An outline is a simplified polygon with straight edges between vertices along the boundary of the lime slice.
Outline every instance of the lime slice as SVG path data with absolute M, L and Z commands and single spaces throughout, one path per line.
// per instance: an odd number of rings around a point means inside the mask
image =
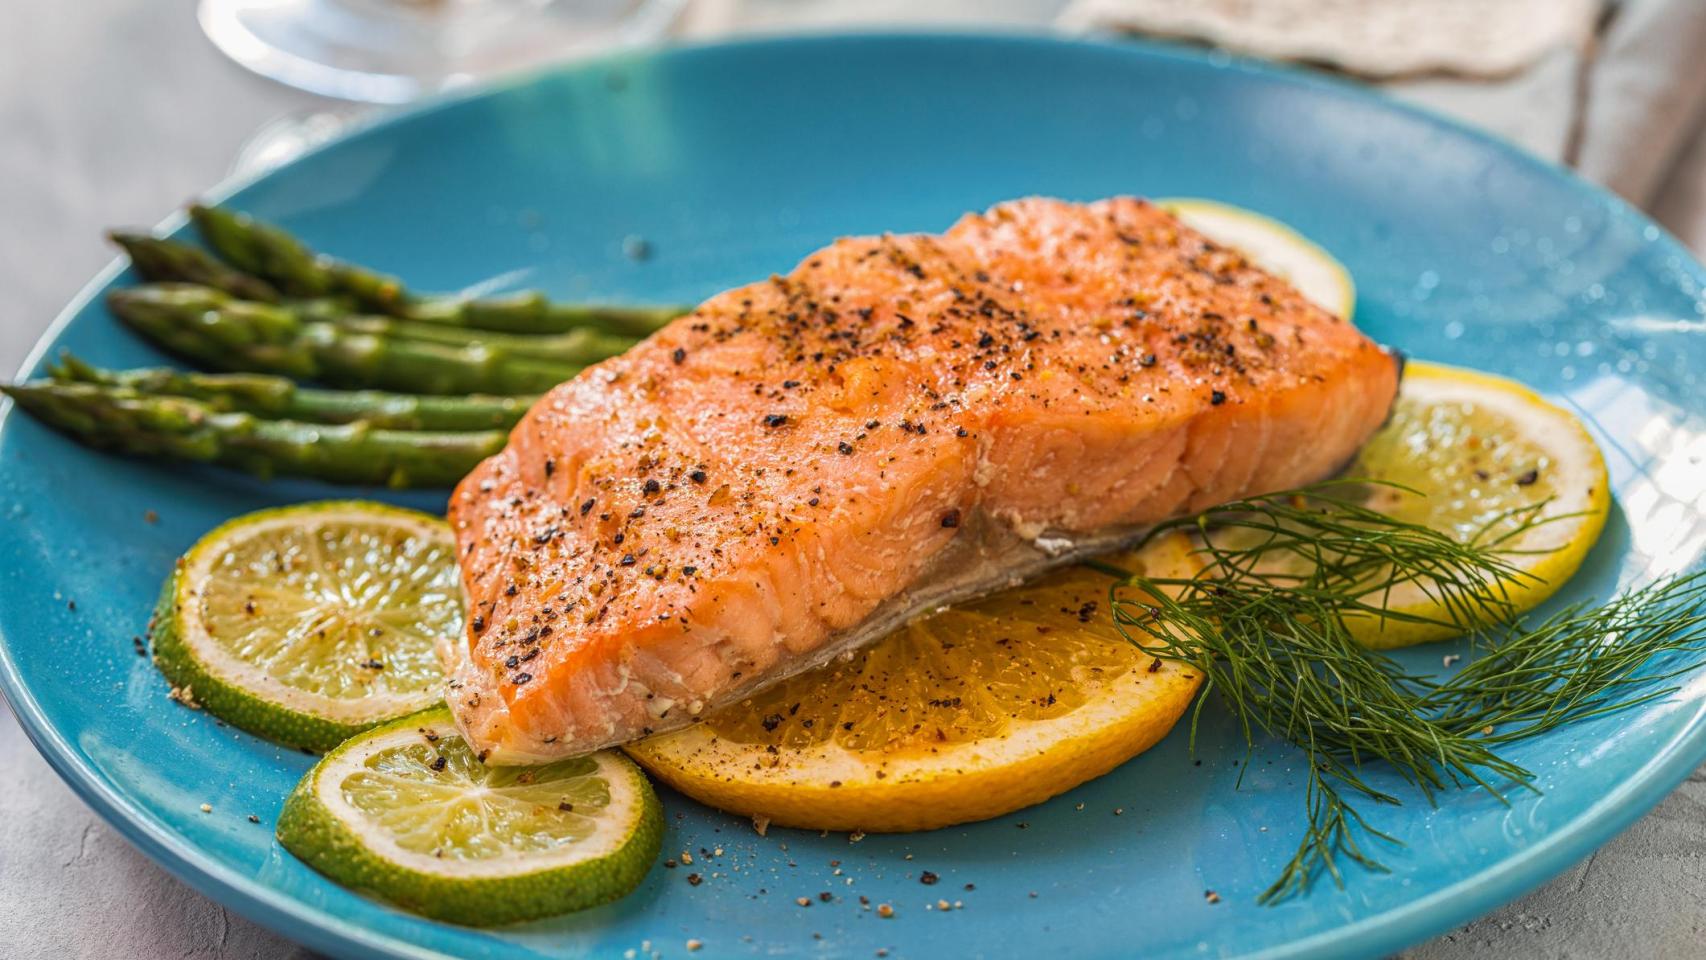
M 373 729 L 339 746 L 307 773 L 285 803 L 276 834 L 286 849 L 334 881 L 428 917 L 471 926 L 488 926 L 518 922 L 585 908 L 623 897 L 641 882 L 661 847 L 663 823 L 660 804 L 642 773 L 619 752 L 607 751 L 533 767 L 486 767 L 461 738 L 448 711 L 439 707 Z
M 1311 301 L 1337 316 L 1348 319 L 1352 316 L 1356 297 L 1354 284 L 1347 269 L 1327 251 L 1283 223 L 1249 210 L 1216 201 L 1192 198 L 1175 198 L 1156 201 L 1158 205 L 1211 239 L 1241 252 L 1257 265 L 1289 282 Z
M 1518 383 L 1482 373 L 1420 362 L 1409 363 L 1390 422 L 1370 440 L 1346 475 L 1401 483 L 1418 493 L 1371 487 L 1369 506 L 1396 517 L 1449 533 L 1465 543 L 1479 534 L 1483 543 L 1499 542 L 1500 551 L 1531 577 L 1506 586 L 1506 596 L 1518 613 L 1530 609 L 1550 596 L 1577 571 L 1601 532 L 1609 508 L 1609 481 L 1601 451 L 1578 419 Z M 1454 635 L 1447 627 L 1369 618 L 1347 624 L 1363 643 L 1378 648 L 1402 646 Z M 1417 583 L 1393 589 L 1386 609 L 1440 616 L 1444 613 Z M 1509 536 L 1522 523 L 1510 513 L 1543 502 L 1544 506 L 1521 534 Z
M 158 666 L 174 686 L 174 696 L 246 730 L 292 746 L 324 750 L 377 723 L 421 710 L 440 701 L 442 678 L 434 643 L 460 633 L 463 611 L 452 533 L 442 519 L 375 503 L 334 501 L 268 510 L 231 520 L 205 536 L 181 559 L 167 583 L 151 629 Z

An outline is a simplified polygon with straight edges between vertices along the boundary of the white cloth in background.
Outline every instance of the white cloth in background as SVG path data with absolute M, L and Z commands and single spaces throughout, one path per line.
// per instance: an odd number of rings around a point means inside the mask
M 1491 131 L 1533 153 L 1556 162 L 1565 162 L 1576 129 L 1577 93 L 1587 52 L 1581 47 L 1565 46 L 1552 49 L 1524 70 L 1496 78 L 1473 80 L 1444 75 L 1427 75 L 1384 82 L 1378 86 L 1394 96 Z
M 1674 166 L 1672 175 L 1666 180 L 1649 209 L 1656 220 L 1679 238 L 1699 255 L 1706 255 L 1706 124 L 1695 129 L 1692 141 Z
M 1574 161 L 1582 175 L 1607 185 L 1636 205 L 1647 206 L 1664 197 L 1667 179 L 1700 181 L 1706 177 L 1706 167 L 1697 160 L 1679 165 L 1706 118 L 1706 1 L 1699 0 L 1627 0 L 1618 7 L 1601 37 L 1584 85 L 1581 144 Z M 1695 240 L 1706 240 L 1706 221 L 1694 225 Z

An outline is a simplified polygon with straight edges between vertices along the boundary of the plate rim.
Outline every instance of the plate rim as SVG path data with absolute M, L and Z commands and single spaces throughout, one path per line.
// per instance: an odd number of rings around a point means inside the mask
M 1266 82 L 1297 86 L 1395 111 L 1467 139 L 1609 206 L 1613 212 L 1659 234 L 1654 242 L 1676 256 L 1706 286 L 1706 267 L 1671 232 L 1616 194 L 1487 130 L 1351 82 L 1299 67 L 1148 39 L 993 27 L 981 29 L 960 28 L 812 30 L 621 49 L 586 58 L 528 69 L 486 84 L 452 90 L 391 110 L 272 168 L 224 178 L 200 194 L 217 203 L 251 185 L 327 151 L 341 149 L 421 116 L 571 74 L 686 54 L 812 44 L 972 44 L 1089 50 L 1250 74 Z M 1706 702 L 1702 700 L 1684 726 L 1624 782 L 1538 842 L 1444 888 L 1379 915 L 1241 955 L 1247 960 L 1381 955 L 1424 940 L 1483 915 L 1552 880 L 1652 810 L 1706 760 Z M 0 691 L 32 745 L 54 771 L 103 820 L 158 865 L 191 888 L 294 943 L 343 956 L 353 947 L 368 956 L 407 960 L 455 960 L 452 955 L 365 927 L 282 893 L 223 864 L 195 844 L 179 838 L 150 811 L 107 785 L 48 719 L 18 670 L 5 629 L 0 625 Z M 79 289 L 38 338 L 14 376 L 21 380 L 34 371 L 72 321 L 128 269 L 117 257 Z M 157 222 L 155 231 L 175 232 L 188 221 L 180 210 Z M 0 435 L 5 431 L 16 406 L 8 401 L 0 412 Z

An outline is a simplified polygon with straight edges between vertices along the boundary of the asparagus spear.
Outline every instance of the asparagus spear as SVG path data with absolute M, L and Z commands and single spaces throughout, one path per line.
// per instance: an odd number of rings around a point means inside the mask
M 561 334 L 526 335 L 462 329 L 436 324 L 372 315 L 346 315 L 329 320 L 350 332 L 459 347 L 478 345 L 505 350 L 515 355 L 586 365 L 623 353 L 637 343 L 637 339 L 584 328 Z
M 335 386 L 434 394 L 501 394 L 542 392 L 578 373 L 585 363 L 518 355 L 504 346 L 480 343 L 457 346 L 397 338 L 349 329 L 329 321 L 306 321 L 278 306 L 235 300 L 208 287 L 160 284 L 113 291 L 107 299 L 111 308 L 126 323 L 167 350 L 215 369 L 278 374 L 298 379 L 319 380 Z
M 482 298 L 412 294 L 395 278 L 315 252 L 286 231 L 237 212 L 195 204 L 190 209 L 191 218 L 204 240 L 232 265 L 271 282 L 291 297 L 320 299 L 320 309 L 382 313 L 409 320 L 519 334 L 554 334 L 589 327 L 611 333 L 644 338 L 691 308 L 679 306 L 626 306 L 555 303 L 536 291 Z
M 516 355 L 586 365 L 624 352 L 637 342 L 636 338 L 584 327 L 557 334 L 513 334 L 384 316 L 351 312 L 345 304 L 332 298 L 284 303 L 263 301 L 283 322 L 286 317 L 300 320 L 332 322 L 354 332 L 461 347 L 483 345 L 501 348 Z M 159 283 L 141 288 L 147 294 L 170 299 L 182 309 L 221 310 L 232 306 L 232 298 L 244 299 L 226 285 L 199 281 Z M 197 252 L 190 248 L 162 251 L 157 240 L 150 247 L 159 257 L 177 257 L 182 251 Z M 253 316 L 270 311 L 248 310 Z
M 594 305 L 552 302 L 535 290 L 512 294 L 481 298 L 432 297 L 411 301 L 402 308 L 400 315 L 424 322 L 520 334 L 549 334 L 589 327 L 610 333 L 644 338 L 692 308 L 682 306 L 638 306 Z
M 335 424 L 362 421 L 375 428 L 426 431 L 462 431 L 502 429 L 512 426 L 530 408 L 533 396 L 477 396 L 457 397 L 420 396 L 372 391 L 338 391 L 303 387 L 284 377 L 245 373 L 223 374 L 192 373 L 168 368 L 154 368 L 118 371 L 97 368 L 67 353 L 51 371 L 53 381 L 122 388 L 141 394 L 175 396 L 198 401 L 218 412 L 243 412 L 266 418 Z M 46 387 L 39 383 L 26 386 Z
M 288 295 L 305 298 L 345 294 L 367 309 L 388 313 L 410 297 L 398 279 L 316 253 L 284 230 L 240 213 L 198 204 L 190 206 L 190 218 L 206 243 L 234 267 L 271 282 Z
M 91 447 L 144 457 L 225 464 L 265 477 L 282 474 L 314 477 L 332 482 L 407 487 L 440 487 L 452 485 L 482 459 L 503 448 L 504 431 L 428 432 L 376 429 L 363 422 L 329 425 L 263 419 L 244 412 L 220 412 L 191 399 L 146 395 L 133 390 L 78 383 L 38 382 L 0 387 L 24 410 Z
M 126 252 L 134 267 L 145 279 L 153 281 L 179 281 L 209 286 L 245 300 L 274 303 L 282 300 L 278 290 L 264 280 L 234 269 L 199 248 L 137 232 L 113 230 L 107 236 Z

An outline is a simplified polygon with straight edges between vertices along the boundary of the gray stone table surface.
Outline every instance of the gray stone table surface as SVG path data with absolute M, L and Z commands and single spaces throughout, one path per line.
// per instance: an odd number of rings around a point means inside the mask
M 256 128 L 276 117 L 323 103 L 249 75 L 224 61 L 201 37 L 183 0 L 81 0 L 72 3 L 20 4 L 0 35 L 0 356 L 0 368 L 11 371 L 65 301 L 112 256 L 97 238 L 106 225 L 150 223 L 224 176 L 237 149 Z M 0 960 L 207 958 L 303 959 L 307 952 L 201 897 L 147 861 L 75 798 L 36 753 L 8 711 L 0 707 Z M 1559 879 L 1500 911 L 1404 954 L 1415 960 L 1503 958 L 1695 957 L 1706 955 L 1706 772 L 1699 772 L 1650 815 Z

